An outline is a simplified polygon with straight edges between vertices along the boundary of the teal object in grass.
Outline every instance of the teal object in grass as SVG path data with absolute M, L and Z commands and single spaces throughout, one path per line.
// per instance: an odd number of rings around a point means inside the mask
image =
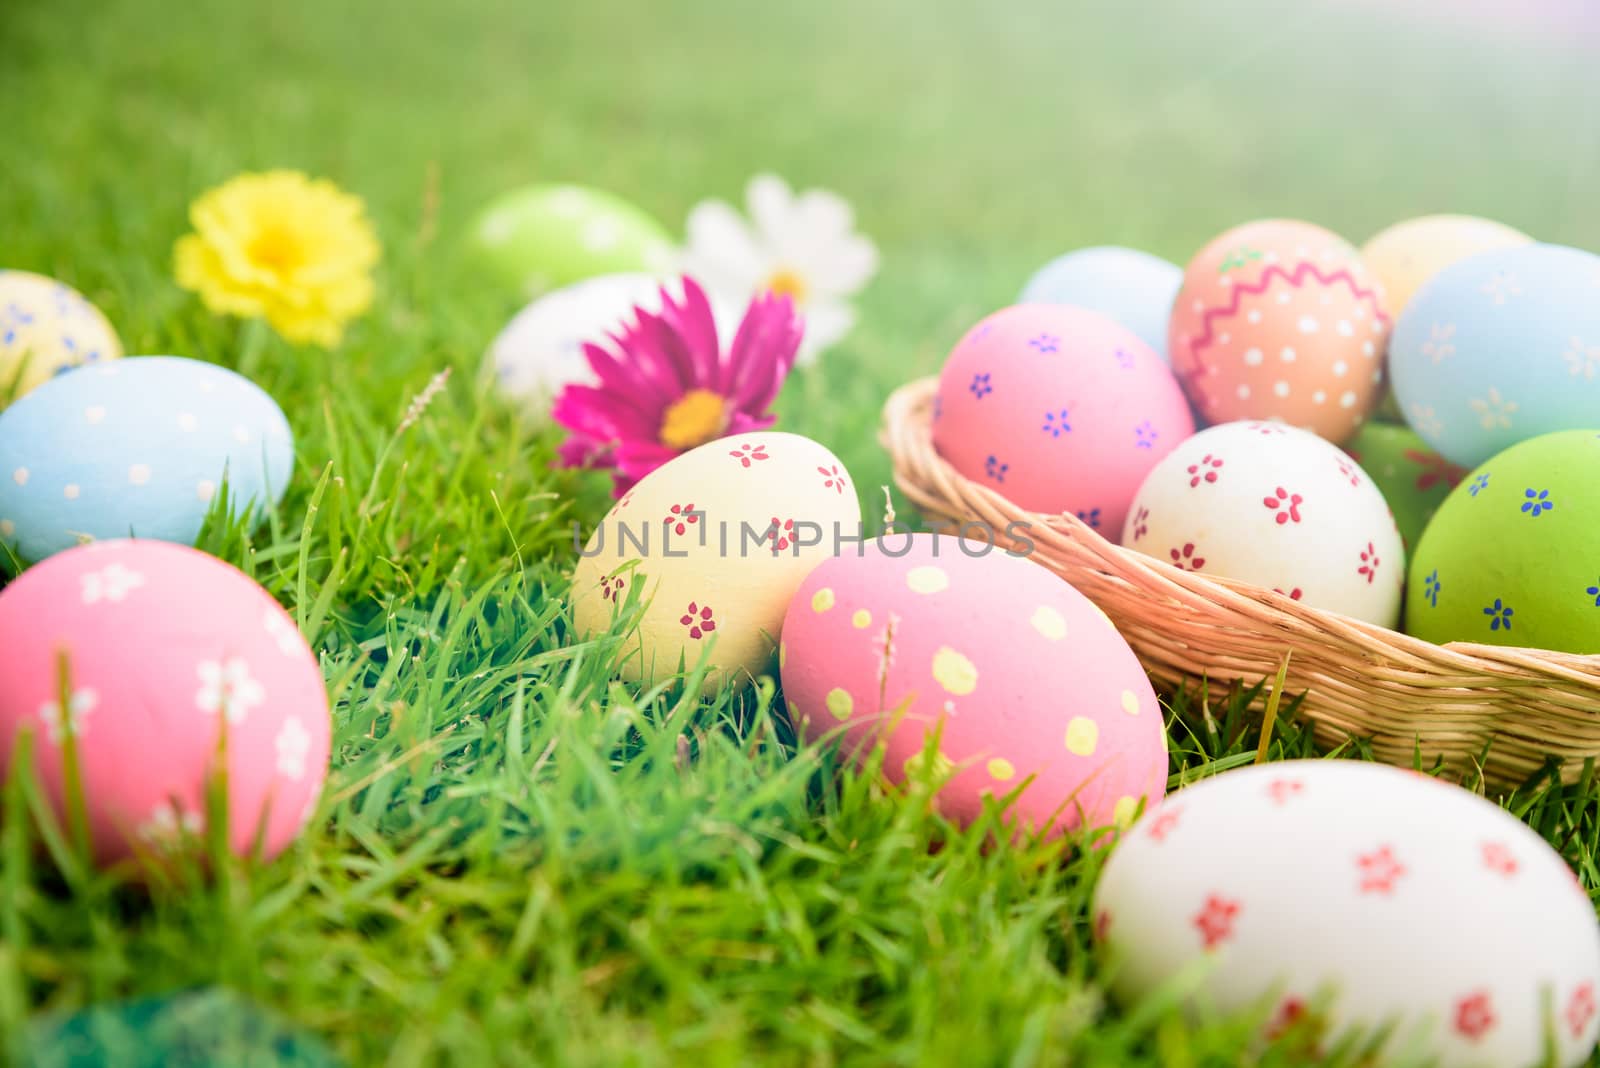
M 321 1043 L 226 988 L 203 988 L 170 995 L 94 1006 L 65 1017 L 36 1021 L 24 1039 L 19 1068 L 341 1068 L 342 1062 Z
M 1071 304 L 1101 313 L 1136 334 L 1168 362 L 1168 323 L 1172 305 L 1183 279 L 1183 271 L 1176 265 L 1146 252 L 1115 246 L 1082 248 L 1053 260 L 1035 273 L 1023 290 L 1019 303 Z
M 524 300 L 594 276 L 631 272 L 661 273 L 672 265 L 672 244 L 660 224 L 640 208 L 614 194 L 584 186 L 539 184 L 509 191 L 486 205 L 471 226 L 467 241 L 473 259 L 488 276 Z

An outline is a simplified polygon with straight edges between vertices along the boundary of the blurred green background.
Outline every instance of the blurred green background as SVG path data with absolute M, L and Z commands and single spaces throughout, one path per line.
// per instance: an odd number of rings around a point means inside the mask
M 1444 210 L 1489 215 L 1546 240 L 1600 248 L 1599 16 L 1576 3 L 1224 0 L 989 4 L 900 0 L 801 3 L 473 0 L 425 5 L 342 2 L 4 0 L 0 16 L 3 259 L 84 285 L 107 304 L 132 353 L 182 348 L 164 324 L 189 299 L 169 284 L 169 253 L 190 197 L 236 171 L 288 165 L 329 176 L 370 199 L 387 245 L 392 297 L 379 312 L 424 341 L 482 347 L 517 302 L 448 282 L 453 240 L 472 211 L 492 194 L 531 180 L 570 180 L 601 186 L 636 200 L 677 234 L 692 203 L 706 195 L 741 200 L 746 179 L 761 169 L 844 193 L 884 253 L 882 275 L 864 298 L 861 330 L 822 370 L 828 391 L 790 390 L 788 414 L 810 433 L 838 429 L 836 448 L 870 485 L 876 446 L 860 438 L 888 386 L 935 367 L 966 324 L 1014 298 L 1030 271 L 1052 256 L 1081 244 L 1126 243 L 1183 262 L 1213 234 L 1255 216 L 1299 216 L 1359 241 L 1397 219 Z M 438 238 L 412 257 L 425 202 L 437 191 Z M 821 417 L 798 409 L 824 403 L 850 409 Z
M 281 401 L 295 428 L 299 469 L 279 517 L 250 544 L 226 538 L 207 546 L 248 567 L 298 614 L 336 692 L 335 765 L 322 818 L 290 856 L 246 879 L 143 894 L 19 865 L 30 854 L 14 822 L 6 835 L 0 893 L 0 1039 L 37 1013 L 210 982 L 241 989 L 321 1035 L 355 1063 L 854 1064 L 1239 1064 L 1255 1046 L 1254 1022 L 1191 1028 L 1166 1006 L 1109 1014 L 1087 949 L 1087 899 L 1098 861 L 1054 847 L 990 851 L 816 754 L 774 743 L 763 695 L 677 708 L 610 688 L 605 661 L 567 647 L 560 625 L 569 518 L 598 519 L 604 490 L 547 468 L 552 442 L 470 388 L 483 351 L 519 301 L 474 279 L 459 255 L 466 220 L 491 195 L 530 181 L 578 181 L 631 197 L 676 232 L 699 198 L 739 199 L 757 171 L 842 192 L 883 255 L 854 334 L 784 389 L 781 427 L 816 437 L 844 459 L 873 517 L 890 467 L 875 439 L 881 402 L 897 384 L 934 370 L 967 325 L 1014 298 L 1037 265 L 1077 245 L 1130 244 L 1182 262 L 1216 232 L 1258 216 L 1303 217 L 1360 242 L 1395 220 L 1440 211 L 1486 214 L 1545 239 L 1600 250 L 1600 21 L 1591 2 L 1300 0 L 958 3 L 953 0 L 812 0 L 806 3 L 484 0 L 418 5 L 368 0 L 0 0 L 0 265 L 43 271 L 81 288 L 112 318 L 130 354 L 177 353 L 244 367 Z M 377 304 L 335 353 L 294 348 L 215 320 L 171 281 L 171 250 L 194 196 L 238 171 L 299 167 L 366 197 L 386 247 Z M 1249 762 L 1257 741 L 1237 695 L 1203 717 L 1180 701 L 1170 717 L 1175 771 Z M 1595 792 L 1550 790 L 1517 810 L 1594 880 Z M 458 374 L 421 423 L 382 453 L 410 397 L 443 366 Z M 1275 757 L 1308 751 L 1307 738 L 1286 721 L 1270 745 Z M 309 502 L 324 470 L 333 475 L 314 515 Z

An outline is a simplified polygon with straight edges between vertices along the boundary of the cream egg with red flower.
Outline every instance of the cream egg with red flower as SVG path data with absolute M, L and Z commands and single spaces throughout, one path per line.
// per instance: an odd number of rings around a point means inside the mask
M 595 642 L 625 680 L 652 684 L 704 667 L 701 688 L 709 692 L 725 684 L 740 686 L 767 671 L 781 636 L 785 612 L 796 589 L 816 565 L 829 556 L 859 544 L 863 534 L 856 486 L 837 456 L 817 442 L 795 434 L 761 431 L 715 439 L 670 460 L 633 485 L 588 536 L 572 580 L 573 621 L 580 636 Z

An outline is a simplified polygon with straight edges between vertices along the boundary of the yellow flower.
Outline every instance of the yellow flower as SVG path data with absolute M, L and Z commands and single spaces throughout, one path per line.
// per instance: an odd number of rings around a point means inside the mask
M 364 202 L 323 179 L 314 180 L 294 170 L 242 174 L 203 194 L 189 208 L 194 233 L 181 237 L 174 248 L 177 284 L 198 294 L 213 313 L 265 319 L 280 335 L 293 342 L 314 342 L 330 347 L 337 344 L 347 323 L 367 310 L 374 296 L 371 275 L 381 249 L 366 215 Z

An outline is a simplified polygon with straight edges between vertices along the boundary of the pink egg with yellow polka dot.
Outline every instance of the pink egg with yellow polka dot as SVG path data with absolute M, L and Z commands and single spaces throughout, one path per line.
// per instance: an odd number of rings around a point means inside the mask
M 24 572 L 0 596 L 0 775 L 7 773 L 21 735 L 30 734 L 35 774 L 59 812 L 65 811 L 65 757 L 69 741 L 75 747 L 95 857 L 103 864 L 180 848 L 204 831 L 206 787 L 225 752 L 230 847 L 238 855 L 252 854 L 259 833 L 264 857 L 276 856 L 295 838 L 313 812 L 326 777 L 331 731 L 329 704 L 320 666 L 294 622 L 269 593 L 236 568 L 199 551 L 164 541 L 107 540 L 62 552 Z
M 1167 765 L 1162 713 L 1151 686 L 1131 649 L 1101 610 L 1069 584 L 1035 562 L 974 541 L 932 534 L 888 534 L 820 564 L 801 586 L 784 619 L 780 674 L 790 717 L 812 737 L 829 730 L 841 732 L 845 751 L 864 759 L 879 742 L 885 747 L 884 773 L 901 783 L 926 759 L 929 738 L 938 734 L 935 774 L 943 784 L 937 797 L 943 814 L 965 824 L 981 814 L 986 795 L 998 800 L 1020 790 L 1009 813 L 1024 828 L 1053 832 L 1123 823 L 1164 794 Z
M 1276 420 L 1309 430 L 1337 444 L 1350 438 L 1365 421 L 1383 393 L 1383 359 L 1391 326 L 1380 287 L 1351 244 L 1321 226 L 1290 220 L 1263 220 L 1233 228 L 1206 245 L 1188 265 L 1169 325 L 1169 345 L 1174 369 L 1202 416 L 1209 424 L 1251 419 Z
M 954 347 L 941 373 L 933 418 L 933 441 L 940 454 L 965 477 L 992 488 L 1023 509 L 1049 514 L 1072 513 L 1115 540 L 1134 492 L 1149 469 L 1195 430 L 1191 409 L 1165 360 L 1132 332 L 1102 314 L 1067 305 L 1025 304 L 1001 309 L 976 324 Z

